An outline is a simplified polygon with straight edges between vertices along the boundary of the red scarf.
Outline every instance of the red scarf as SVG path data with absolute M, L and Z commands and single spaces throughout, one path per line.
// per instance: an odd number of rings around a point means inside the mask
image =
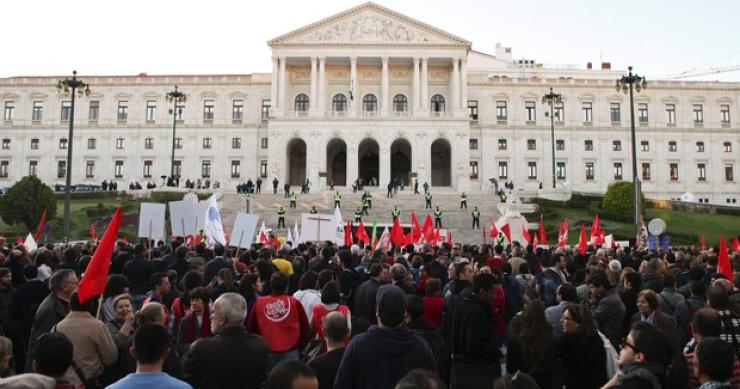
M 206 303 L 205 309 L 203 313 L 203 317 L 200 330 L 200 338 L 206 338 L 211 336 L 210 315 L 209 309 Z M 197 324 L 197 314 L 191 310 L 188 323 L 187 332 L 186 342 L 191 343 L 196 340 L 195 333 L 195 328 Z

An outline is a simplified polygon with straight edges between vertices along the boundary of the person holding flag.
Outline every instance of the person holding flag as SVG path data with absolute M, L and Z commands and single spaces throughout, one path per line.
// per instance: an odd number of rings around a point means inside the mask
M 472 227 L 470 227 L 474 229 L 476 228 L 480 229 L 480 212 L 477 206 L 475 206 L 472 212 Z

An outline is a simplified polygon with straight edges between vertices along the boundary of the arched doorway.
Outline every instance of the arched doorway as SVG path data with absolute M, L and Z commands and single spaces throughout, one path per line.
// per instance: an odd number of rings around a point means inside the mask
M 409 175 L 411 171 L 412 151 L 410 143 L 404 139 L 397 139 L 392 144 L 390 149 L 391 171 L 391 179 L 397 179 L 404 183 L 408 186 L 410 183 L 410 179 Z
M 448 141 L 444 139 L 436 139 L 431 146 L 431 176 L 432 186 L 451 186 L 451 147 Z
M 346 152 L 347 148 L 346 144 L 343 140 L 335 138 L 330 141 L 327 145 L 326 152 L 326 162 L 327 184 L 333 180 L 335 185 L 340 186 L 347 186 L 346 178 L 347 171 L 346 166 Z
M 362 179 L 365 185 L 370 185 L 373 180 L 376 187 L 379 181 L 379 145 L 375 140 L 367 138 L 360 142 L 358 149 L 358 177 Z
M 300 185 L 305 181 L 306 175 L 306 144 L 302 139 L 296 138 L 290 141 L 286 149 L 287 154 L 286 155 L 287 162 L 286 181 L 292 186 Z

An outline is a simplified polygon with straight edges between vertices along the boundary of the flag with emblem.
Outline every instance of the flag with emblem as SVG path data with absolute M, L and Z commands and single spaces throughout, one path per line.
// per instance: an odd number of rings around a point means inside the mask
M 216 199 L 216 195 L 214 194 L 208 199 L 208 206 L 205 217 L 204 228 L 208 238 L 208 244 L 214 244 L 217 242 L 221 244 L 226 244 L 226 240 L 224 230 L 220 213 Z

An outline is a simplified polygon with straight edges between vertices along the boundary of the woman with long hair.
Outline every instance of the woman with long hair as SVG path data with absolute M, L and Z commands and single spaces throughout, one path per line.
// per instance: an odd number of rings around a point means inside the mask
M 101 308 L 103 321 L 106 323 L 114 322 L 117 318 L 117 313 L 113 301 L 115 297 L 122 295 L 120 294 L 128 293 L 129 281 L 125 276 L 118 274 L 112 274 L 108 276 L 103 295 L 103 304 Z
M 263 290 L 262 288 L 263 284 L 258 273 L 248 273 L 243 275 L 239 283 L 238 293 L 244 297 L 247 303 L 247 318 L 245 319 L 245 323 L 247 322 L 253 306 L 255 305 L 257 299 L 261 294 Z
M 180 325 L 182 318 L 190 312 L 190 307 L 189 292 L 195 288 L 203 286 L 204 279 L 202 274 L 194 270 L 191 270 L 186 273 L 182 279 L 181 283 L 182 287 L 182 294 L 173 301 L 170 311 L 172 317 L 170 321 L 171 325 L 170 332 L 175 334 Z
M 511 338 L 508 345 L 506 368 L 508 373 L 512 374 L 521 371 L 531 375 L 542 389 L 552 389 L 557 388 L 555 369 L 555 340 L 552 334 L 552 328 L 545 316 L 543 302 L 539 299 L 528 302 L 523 315 L 522 325 L 518 335 Z
M 588 389 L 599 388 L 607 382 L 606 359 L 606 352 L 604 342 L 599 334 L 595 323 L 589 309 L 579 304 L 575 304 L 566 308 L 561 319 L 561 324 L 563 328 L 563 335 L 556 343 L 556 357 L 562 362 L 562 381 L 567 389 Z

